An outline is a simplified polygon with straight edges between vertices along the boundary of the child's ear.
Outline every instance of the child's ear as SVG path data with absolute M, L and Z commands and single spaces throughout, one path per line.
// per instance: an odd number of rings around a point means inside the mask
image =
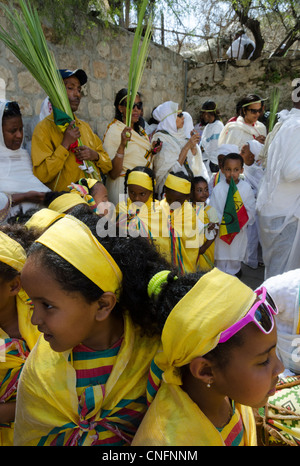
M 94 303 L 97 307 L 96 312 L 96 320 L 99 321 L 105 320 L 108 317 L 115 306 L 117 301 L 116 296 L 113 292 L 106 292 L 102 294 L 102 296 Z
M 17 275 L 10 281 L 8 287 L 9 285 L 9 295 L 12 296 L 16 296 L 19 292 L 21 288 L 21 282 L 20 275 Z
M 203 357 L 197 357 L 190 362 L 189 366 L 191 374 L 196 378 L 200 380 L 205 384 L 210 384 L 212 383 L 214 378 L 213 375 L 212 365 L 210 361 L 207 359 Z

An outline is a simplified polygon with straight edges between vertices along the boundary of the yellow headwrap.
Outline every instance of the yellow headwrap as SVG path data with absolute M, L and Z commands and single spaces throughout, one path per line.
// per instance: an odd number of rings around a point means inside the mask
M 143 187 L 148 190 L 153 191 L 153 186 L 151 177 L 146 173 L 144 172 L 137 171 L 133 171 L 128 175 L 127 185 L 133 184 L 136 185 Z
M 165 184 L 166 187 L 175 191 L 180 192 L 184 194 L 190 194 L 191 190 L 191 184 L 188 180 L 181 178 L 169 173 L 166 179 Z
M 105 292 L 109 291 L 114 293 L 118 296 L 120 292 L 122 283 L 122 274 L 118 266 L 112 257 L 93 235 L 88 227 L 83 223 L 70 215 L 66 215 L 64 218 L 60 219 L 46 230 L 36 241 L 44 245 L 55 252 L 71 264 Z
M 87 204 L 87 202 L 81 197 L 79 193 L 75 192 L 73 192 L 69 193 L 63 194 L 55 199 L 49 204 L 48 208 L 60 213 L 64 213 L 66 212 L 73 207 L 80 204 Z
M 256 294 L 249 287 L 245 285 L 235 277 L 222 272 L 215 268 L 213 270 L 205 274 L 172 310 L 166 321 L 162 334 L 162 350 L 155 358 L 155 363 L 164 371 L 163 380 L 167 383 L 178 385 L 182 383 L 179 373 L 175 368 L 181 367 L 189 363 L 195 358 L 206 354 L 217 346 L 221 332 L 228 328 L 243 317 L 256 299 Z
M 48 208 L 45 208 L 40 210 L 34 214 L 32 216 L 24 225 L 28 228 L 39 228 L 43 229 L 47 228 L 54 222 L 60 218 L 63 218 L 65 214 L 56 211 Z
M 4 233 L 0 231 L 0 261 L 10 266 L 19 272 L 21 271 L 25 263 L 26 257 L 26 253 L 22 246 L 17 242 Z

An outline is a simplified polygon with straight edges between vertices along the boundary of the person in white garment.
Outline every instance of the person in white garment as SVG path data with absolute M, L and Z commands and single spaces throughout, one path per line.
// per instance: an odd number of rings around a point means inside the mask
M 259 161 L 260 154 L 264 146 L 256 140 L 251 140 L 243 146 L 240 153 L 244 161 L 244 178 L 246 182 L 248 182 L 252 189 L 256 200 L 258 190 L 264 174 L 264 170 Z M 255 216 L 255 221 L 252 225 L 248 225 L 247 231 L 248 241 L 246 256 L 244 262 L 249 267 L 253 269 L 257 269 L 260 261 L 259 260 L 259 239 L 257 213 Z
M 237 117 L 237 119 L 233 121 L 229 121 L 224 127 L 219 137 L 219 145 L 224 144 L 236 144 L 241 151 L 242 146 L 252 139 L 258 140 L 259 142 L 264 143 L 267 134 L 267 130 L 265 125 L 258 120 L 263 111 L 263 100 L 257 94 L 250 94 L 239 101 L 241 108 L 241 115 Z
M 9 213 L 10 217 L 16 215 L 21 209 L 24 214 L 30 208 L 37 208 L 42 205 L 45 193 L 50 191 L 33 173 L 30 155 L 27 150 L 23 148 L 23 142 L 24 138 L 22 117 L 18 103 L 6 100 L 0 100 L 0 188 L 2 192 L 8 195 L 13 195 L 22 194 L 22 196 L 14 196 Z
M 259 190 L 257 198 L 257 206 L 260 236 L 265 267 L 265 279 L 300 267 L 300 158 L 299 154 L 300 140 L 300 80 L 296 80 L 295 87 L 292 93 L 293 107 L 278 130 L 269 147 L 267 157 L 267 163 L 264 178 Z
M 232 177 L 236 185 L 248 215 L 248 221 L 234 238 L 230 245 L 228 244 L 218 236 L 215 241 L 215 266 L 222 271 L 232 275 L 241 276 L 241 262 L 244 260 L 247 248 L 247 224 L 251 225 L 255 220 L 255 198 L 252 189 L 248 183 L 240 178 L 243 168 L 244 162 L 240 154 L 233 153 L 225 156 L 224 160 L 223 171 L 225 175 L 225 179 L 216 185 L 213 190 L 210 200 L 210 205 L 216 209 L 219 218 L 222 220 L 230 182 Z
M 224 127 L 224 125 L 220 119 L 220 113 L 215 102 L 210 100 L 203 103 L 201 110 L 203 119 L 207 123 L 203 131 L 201 141 L 201 146 L 203 153 L 203 158 L 208 160 L 208 166 L 207 166 L 212 174 L 218 172 L 219 168 L 218 163 L 218 141 L 220 134 Z
M 244 30 L 240 30 L 236 35 L 234 40 L 229 48 L 226 53 L 227 57 L 240 60 L 243 59 L 251 59 L 254 53 L 256 46 L 255 42 L 250 39 L 247 35 Z
M 182 171 L 187 175 L 202 176 L 208 179 L 207 171 L 202 159 L 202 155 L 201 150 L 198 144 L 200 139 L 199 134 L 194 130 L 192 120 L 189 114 L 180 110 L 178 103 L 167 101 L 157 107 L 153 112 L 153 116 L 159 123 L 156 131 L 152 139 L 152 143 L 159 140 L 162 144 L 160 152 L 156 154 L 153 160 L 153 168 L 156 180 L 156 192 L 159 199 L 161 199 L 166 178 L 171 171 L 175 173 Z
M 223 164 L 225 156 L 231 153 L 239 153 L 238 147 L 236 145 L 230 144 L 224 144 L 220 146 L 219 146 L 217 150 L 217 156 L 219 169 L 217 173 L 213 173 L 209 181 L 208 186 L 209 191 L 209 195 L 210 197 L 213 189 L 220 181 L 225 180 L 225 176 L 222 170 L 223 168 Z
M 279 358 L 284 365 L 286 372 L 289 371 L 286 375 L 290 375 L 295 374 L 300 375 L 300 297 L 300 268 L 298 268 L 269 278 L 262 284 L 267 290 L 272 297 L 278 308 L 278 314 L 276 315 L 277 337 L 277 346 L 276 350 Z

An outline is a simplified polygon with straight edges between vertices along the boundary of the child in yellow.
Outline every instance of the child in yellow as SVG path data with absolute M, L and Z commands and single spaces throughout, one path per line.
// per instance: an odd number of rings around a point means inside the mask
M 191 193 L 191 183 L 186 175 L 183 172 L 171 173 L 167 176 L 164 187 L 165 194 L 165 198 L 160 201 L 160 205 L 164 214 L 162 218 L 163 223 L 162 228 L 162 235 L 158 241 L 161 253 L 166 257 L 170 264 L 178 268 L 181 274 L 197 271 L 198 267 L 199 249 L 203 244 L 204 240 L 203 225 L 204 227 L 204 213 L 202 213 L 202 225 L 199 229 L 199 221 L 193 208 L 189 201 Z
M 214 242 L 217 235 L 218 234 L 219 220 L 216 210 L 206 202 L 209 196 L 209 190 L 207 181 L 203 177 L 199 176 L 200 177 L 194 177 L 192 181 L 191 200 L 197 216 L 200 217 L 200 222 L 204 215 L 204 222 L 205 226 L 204 243 L 199 250 L 199 271 L 210 271 L 214 266 Z
M 150 278 L 154 271 L 166 266 L 147 239 L 108 237 L 98 240 L 96 229 L 99 216 L 89 211 L 84 211 L 87 218 L 82 217 L 82 221 L 70 215 L 66 215 L 54 223 L 40 236 L 31 249 L 22 272 L 22 283 L 32 300 L 34 308 L 32 320 L 43 334 L 28 359 L 20 380 L 17 403 L 14 445 L 93 445 L 116 446 L 129 445 L 146 410 L 146 390 L 149 367 L 160 343 L 158 331 L 152 315 L 152 306 L 147 298 L 147 289 L 139 275 Z
M 170 272 L 165 271 L 165 278 L 159 279 L 162 274 L 156 274 L 149 283 L 149 292 L 156 300 L 156 308 L 161 313 L 162 337 L 162 351 L 157 353 L 151 366 L 151 373 L 163 380 L 131 444 L 135 446 L 225 446 L 233 445 L 248 446 L 256 445 L 256 426 L 251 407 L 264 406 L 269 396 L 274 394 L 278 376 L 284 369 L 276 354 L 277 337 L 274 322 L 274 315 L 278 311 L 264 288 L 254 292 L 236 278 L 215 269 L 202 275 L 192 274 L 170 280 Z M 153 378 L 149 379 L 152 388 L 160 383 Z
M 26 228 L 20 225 L 10 226 L 1 226 L 0 237 L 0 278 L 1 282 L 0 289 L 0 446 L 13 446 L 13 438 L 17 388 L 21 371 L 28 356 L 39 336 L 37 328 L 31 324 L 32 307 L 29 298 L 21 287 L 20 274 L 25 262 L 26 256 L 25 249 L 33 239 L 32 234 L 28 232 Z
M 124 194 L 129 194 L 126 202 L 119 202 L 116 209 L 117 220 L 117 224 L 124 235 L 129 235 L 133 237 L 140 236 L 147 238 L 157 245 L 157 239 L 161 234 L 161 226 L 162 210 L 159 201 L 154 198 L 155 179 L 153 171 L 147 167 L 137 166 L 131 170 L 127 170 L 124 181 Z

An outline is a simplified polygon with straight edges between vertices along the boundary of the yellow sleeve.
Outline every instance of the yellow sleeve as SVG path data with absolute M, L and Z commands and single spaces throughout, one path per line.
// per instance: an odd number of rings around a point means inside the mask
M 55 133 L 49 125 L 46 125 L 46 121 L 41 121 L 34 130 L 32 138 L 32 142 L 31 155 L 33 167 L 33 174 L 45 184 L 51 182 L 56 177 L 63 167 L 70 154 L 68 150 L 63 147 L 61 143 L 63 136 L 58 129 Z

